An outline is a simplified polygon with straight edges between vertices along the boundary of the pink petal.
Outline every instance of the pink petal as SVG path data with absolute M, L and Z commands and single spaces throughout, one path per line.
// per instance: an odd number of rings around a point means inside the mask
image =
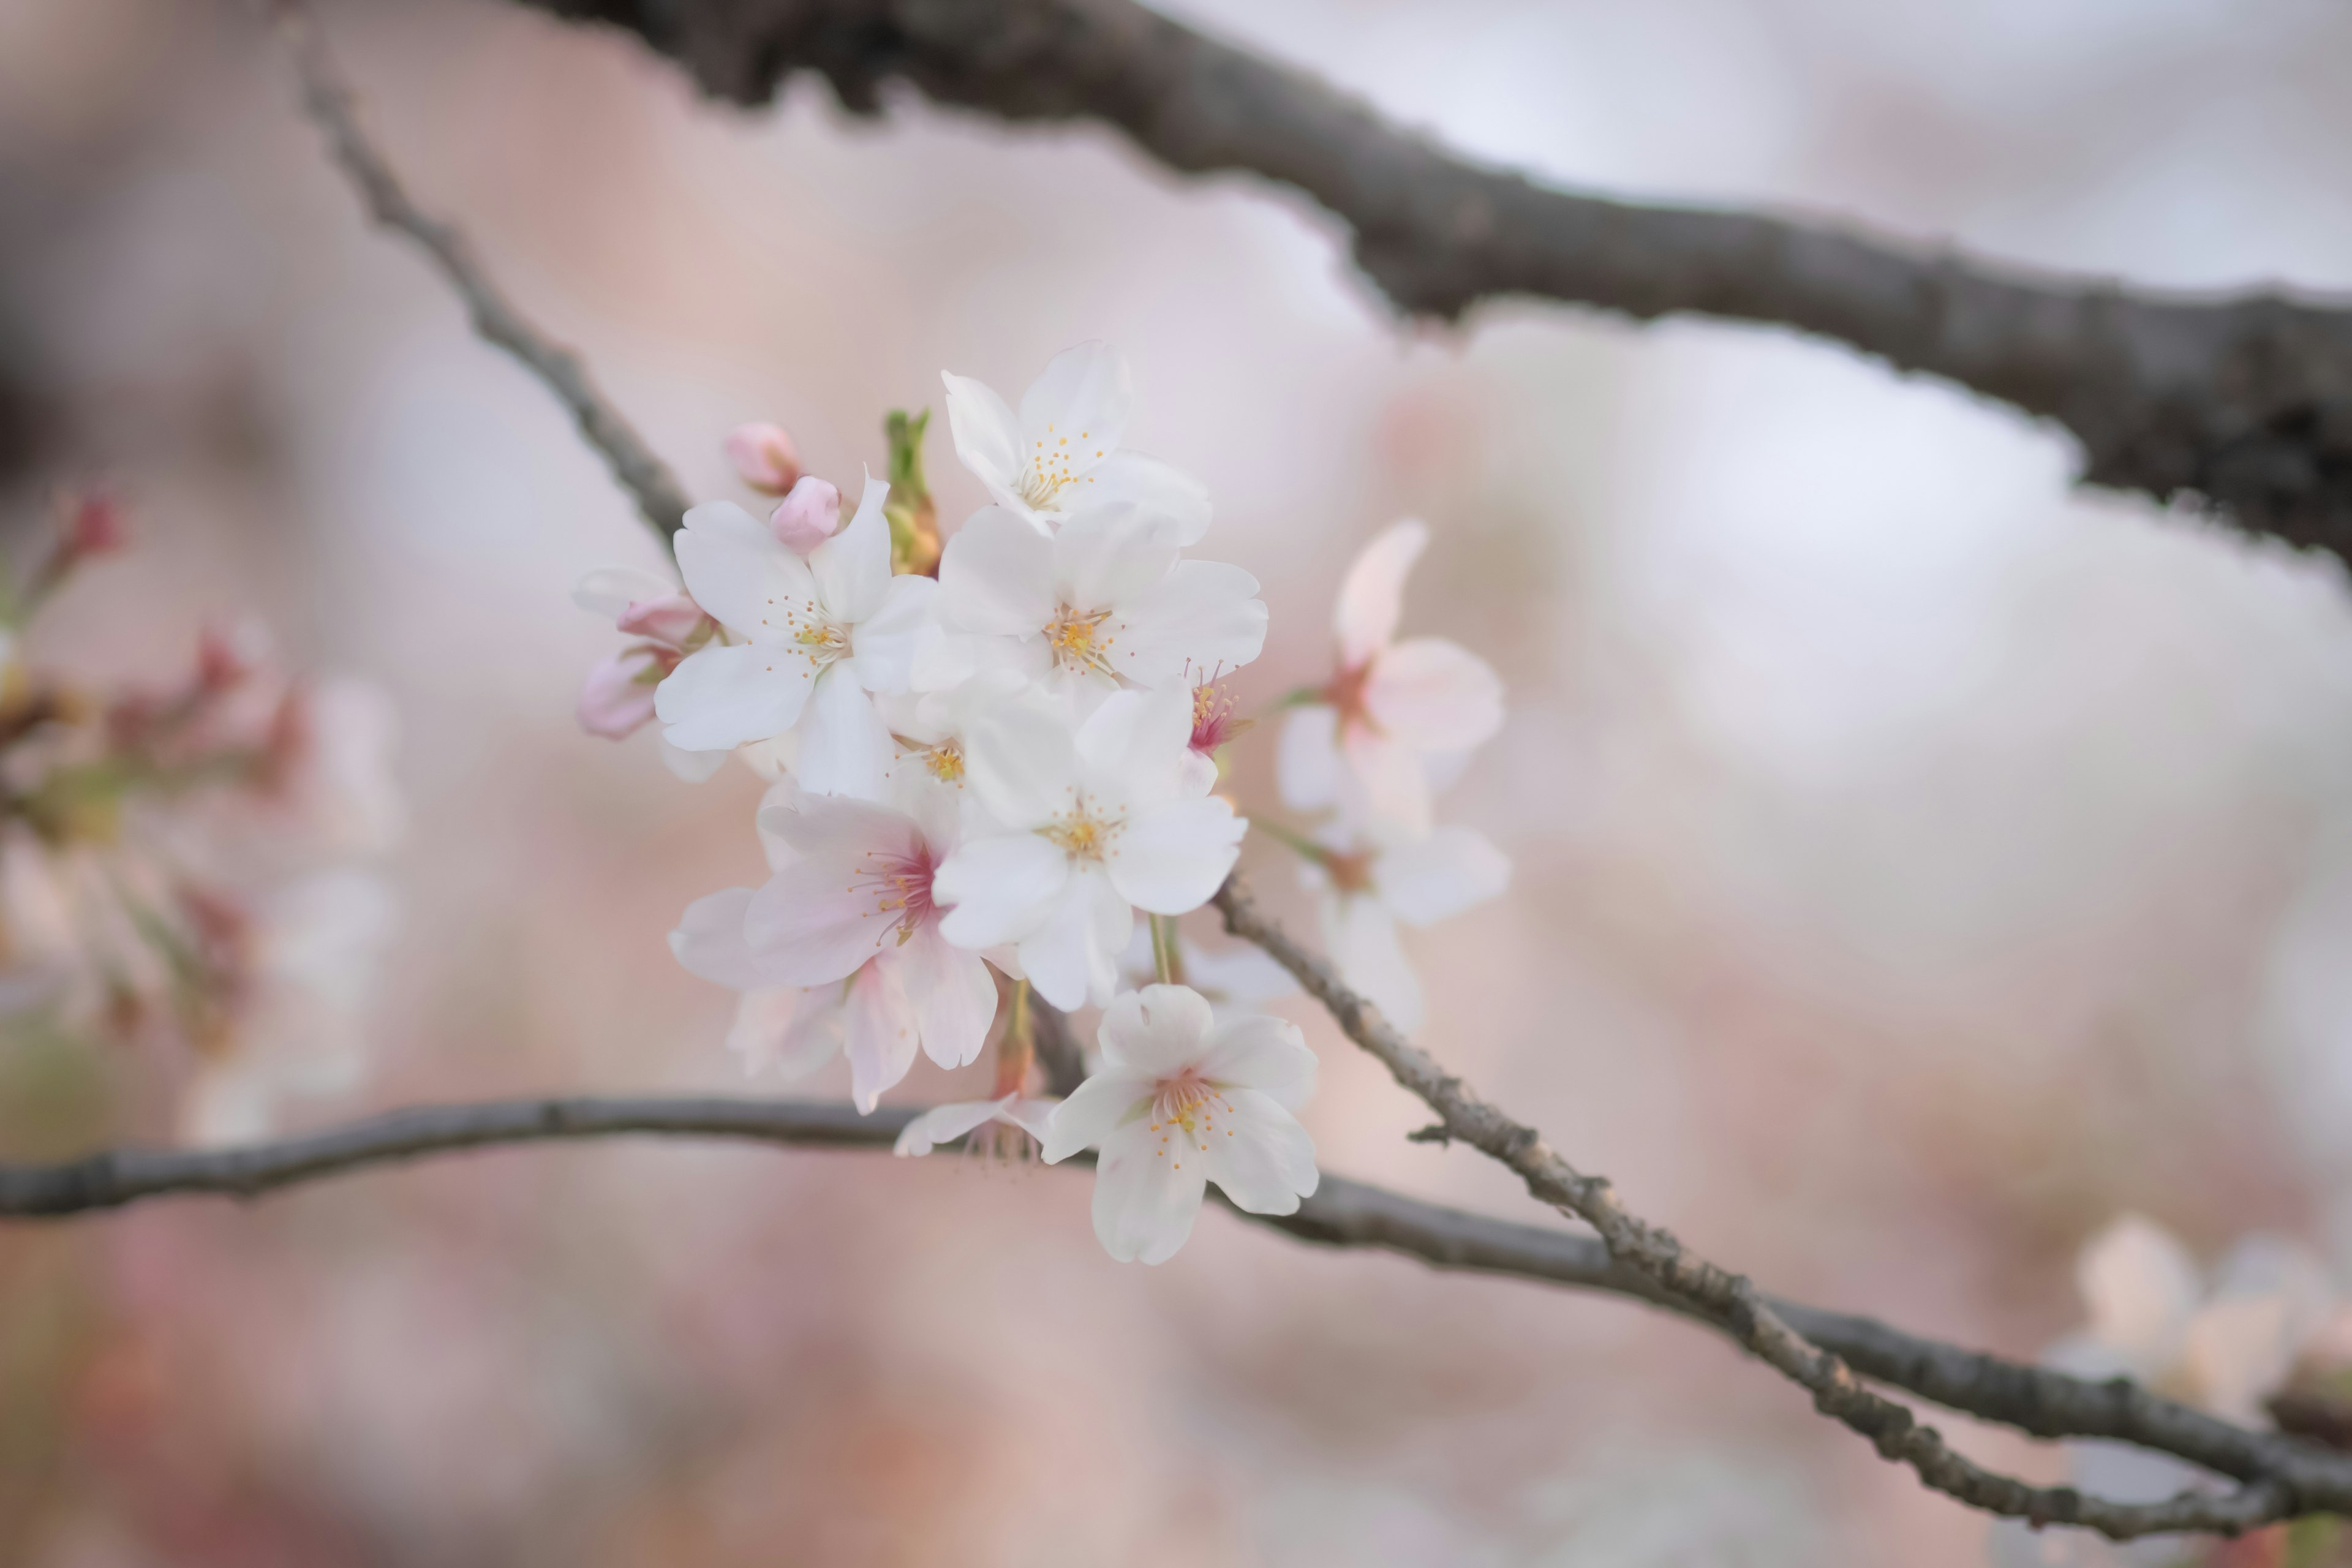
M 1391 642 L 1399 620 L 1404 583 L 1427 542 L 1427 527 L 1416 521 L 1403 521 L 1392 526 L 1366 545 L 1350 566 L 1341 588 L 1335 616 L 1342 668 L 1359 668 Z
M 774 424 L 747 422 L 732 430 L 725 439 L 725 449 L 742 480 L 750 487 L 763 493 L 781 495 L 793 489 L 802 474 L 796 450 L 787 432 Z

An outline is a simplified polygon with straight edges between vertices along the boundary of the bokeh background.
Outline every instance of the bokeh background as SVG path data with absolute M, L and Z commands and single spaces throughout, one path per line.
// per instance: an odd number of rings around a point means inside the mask
M 2072 491 L 2067 442 L 2018 416 L 1784 333 L 1685 321 L 1639 329 L 1559 307 L 1487 309 L 1462 331 L 1400 327 L 1303 201 L 1242 178 L 1179 184 L 1097 129 L 1013 130 L 906 100 L 857 123 L 810 83 L 759 113 L 712 107 L 632 42 L 479 0 L 323 11 L 385 148 L 703 495 L 739 495 L 719 442 L 739 420 L 778 419 L 837 481 L 880 462 L 883 410 L 936 402 L 942 366 L 1016 393 L 1058 348 L 1094 336 L 1126 347 L 1142 395 L 1135 443 L 1204 476 L 1219 506 L 1206 550 L 1260 576 L 1275 629 L 1243 689 L 1263 699 L 1324 672 L 1331 591 L 1354 546 L 1399 514 L 1433 525 L 1407 626 L 1462 639 L 1502 671 L 1511 719 L 1444 805 L 1515 858 L 1510 897 L 1413 941 L 1433 995 L 1427 1044 L 1697 1246 L 1785 1292 L 2025 1356 L 2075 1322 L 2074 1249 L 2120 1211 L 2146 1211 L 2208 1253 L 2258 1227 L 2352 1254 L 2352 616 L 2343 571 L 2141 501 Z M 1982 1562 L 1985 1522 L 1927 1494 L 1721 1343 L 1625 1303 L 1304 1247 L 1214 1212 L 1164 1268 L 1112 1265 L 1089 1234 L 1084 1177 L 963 1162 L 637 1144 L 488 1153 L 319 1185 L 247 1207 L 199 1200 L 0 1233 L 0 1560 L 28 1564 L 1737 1564 Z M 253 7 L 147 0 L 0 0 L 0 512 L 27 537 L 57 483 L 110 476 L 129 495 L 141 548 L 79 582 L 43 626 L 45 657 L 105 677 L 180 668 L 200 625 L 258 614 L 299 665 L 376 679 L 397 700 L 410 829 L 392 870 L 404 906 L 362 1094 L 294 1115 L 542 1090 L 737 1089 L 724 994 L 676 969 L 663 935 L 693 896 L 758 877 L 747 771 L 694 787 L 572 723 L 578 679 L 613 637 L 567 600 L 583 569 L 660 554 L 541 389 L 481 343 L 405 243 L 371 232 L 318 148 Z M 2001 0 L 1998 3 L 1217 0 L 1172 9 L 1333 78 L 1463 148 L 1563 182 L 1667 198 L 1768 204 L 2032 262 L 2187 287 L 2352 284 L 2352 16 L 2315 0 Z M 1526 1199 L 1473 1154 L 1402 1142 L 1426 1117 L 1295 998 L 1325 1073 L 1307 1119 L 1328 1169 L 1517 1216 Z M 0 1065 L 12 1157 L 160 1131 L 51 1062 Z M 2056 1479 L 2058 1455 L 1953 1420 L 1969 1451 Z M 931 468 L 950 521 L 981 499 L 937 439 Z M 1255 880 L 1304 917 L 1278 850 L 1253 841 Z M 914 1103 L 976 1089 L 921 1066 L 896 1098 Z M 1271 805 L 1270 735 L 1242 766 L 1244 795 Z

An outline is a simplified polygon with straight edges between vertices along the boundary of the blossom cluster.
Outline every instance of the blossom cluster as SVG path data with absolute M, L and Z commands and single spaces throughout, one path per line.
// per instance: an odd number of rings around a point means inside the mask
M 373 687 L 297 679 L 279 667 L 256 628 L 202 635 L 190 669 L 163 688 L 103 689 L 79 683 L 35 657 L 34 620 L 54 592 L 86 563 L 126 545 L 119 503 L 95 493 L 66 503 L 57 541 L 29 573 L 0 572 L 0 1025 L 18 1037 L 37 1030 L 160 1055 L 163 1077 L 180 1083 L 176 1114 L 184 1135 L 214 1143 L 261 1133 L 286 1096 L 344 1090 L 365 1067 L 361 1019 L 395 912 L 392 894 L 372 864 L 397 836 L 403 810 L 388 770 L 394 734 L 388 704 Z
M 744 426 L 728 443 L 740 477 L 775 504 L 768 519 L 725 500 L 690 510 L 673 545 L 683 584 L 614 569 L 590 574 L 574 596 L 631 639 L 592 672 L 579 706 L 586 728 L 614 737 L 656 723 L 671 769 L 698 780 L 737 754 L 772 782 L 756 816 L 769 879 L 706 897 L 687 910 L 671 944 L 688 970 L 742 993 L 730 1043 L 749 1068 L 797 1075 L 845 1057 L 856 1106 L 869 1112 L 921 1056 L 956 1069 L 997 1048 L 989 1098 L 935 1108 L 908 1127 L 899 1152 L 915 1154 L 962 1137 L 1040 1145 L 1048 1162 L 1098 1147 L 1096 1229 L 1113 1257 L 1162 1261 L 1184 1241 L 1209 1181 L 1252 1213 L 1289 1214 L 1317 1185 L 1313 1146 L 1295 1114 L 1312 1088 L 1316 1059 L 1293 1025 L 1234 1005 L 1266 994 L 1262 973 L 1209 984 L 1223 954 L 1186 954 L 1171 922 L 1205 904 L 1234 868 L 1248 823 L 1221 785 L 1242 721 L 1231 678 L 1262 653 L 1268 613 L 1250 573 L 1192 553 L 1209 530 L 1212 505 L 1198 479 L 1124 444 L 1133 400 L 1126 362 L 1108 345 L 1089 342 L 1056 357 L 1015 407 L 976 380 L 942 376 L 955 453 L 991 499 L 940 544 L 919 457 L 923 419 L 892 416 L 889 479 L 866 477 L 854 512 L 773 426 Z M 1352 934 L 1450 913 L 1501 889 L 1507 867 L 1484 838 L 1429 825 L 1432 784 L 1500 723 L 1499 689 L 1486 667 L 1448 643 L 1392 641 L 1405 573 L 1427 535 L 1411 523 L 1372 546 L 1341 597 L 1341 672 L 1293 718 L 1283 752 L 1284 792 L 1298 805 L 1334 814 L 1317 837 L 1282 828 L 1327 887 L 1328 922 Z M 1031 999 L 1063 1012 L 1100 1009 L 1097 1070 L 1065 1102 L 1035 1094 Z M 1419 995 L 1390 929 L 1335 948 L 1349 973 L 1412 1028 Z

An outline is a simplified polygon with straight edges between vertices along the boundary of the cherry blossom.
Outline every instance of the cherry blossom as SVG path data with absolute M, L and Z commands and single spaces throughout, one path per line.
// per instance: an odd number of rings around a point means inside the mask
M 888 486 L 870 479 L 853 523 L 802 558 L 740 508 L 721 501 L 689 510 L 675 546 L 689 591 L 729 636 L 687 657 L 657 688 L 656 707 L 670 742 L 686 751 L 729 749 L 796 730 L 798 780 L 809 792 L 868 796 L 878 794 L 890 757 L 889 737 L 869 693 L 907 690 L 915 644 L 937 584 L 920 576 L 892 576 L 883 506 Z
M 1176 545 L 1189 546 L 1205 534 L 1212 515 L 1208 495 L 1196 479 L 1164 463 L 1120 447 L 1134 397 L 1125 357 L 1108 344 L 1089 342 L 1060 353 L 1024 395 L 1017 416 L 994 391 L 975 380 L 942 372 L 950 431 L 960 460 L 982 482 L 996 504 L 1037 531 L 1049 532 L 1083 508 L 1118 502 L 1131 503 L 1171 527 Z
M 709 641 L 718 626 L 688 595 L 662 577 L 633 568 L 614 566 L 595 569 L 583 576 L 572 595 L 576 605 L 610 621 L 625 635 L 639 638 L 592 666 L 575 709 L 576 719 L 586 731 L 607 739 L 623 740 L 654 719 L 656 688 L 689 652 Z M 662 755 L 674 774 L 697 783 L 716 772 L 729 755 L 726 747 L 690 752 L 665 742 Z
M 1073 733 L 1046 703 L 1003 704 L 972 729 L 968 781 L 999 830 L 968 839 L 939 868 L 933 891 L 950 907 L 940 928 L 951 942 L 974 949 L 1013 943 L 1021 967 L 1045 999 L 1062 1009 L 1108 1003 L 1116 986 L 1116 961 L 1129 941 L 1136 907 L 1159 914 L 1180 914 L 1203 904 L 1232 868 L 1246 825 L 1223 800 L 1185 797 L 1181 789 L 1181 766 L 1190 729 L 1190 695 L 1181 691 L 1123 691 L 1109 698 Z
M 1179 559 L 1172 535 L 1146 511 L 1118 505 L 1075 516 L 1050 538 L 1040 535 L 1007 509 L 982 509 L 948 542 L 940 565 L 938 614 L 947 638 L 917 673 L 919 684 L 944 687 L 982 670 L 1013 671 L 1071 700 L 1076 713 L 1124 685 L 1189 688 L 1194 671 L 1242 666 L 1255 658 L 1263 647 L 1267 614 L 1254 576 L 1230 564 Z
M 1336 806 L 1349 824 L 1414 837 L 1427 832 L 1431 823 L 1430 762 L 1478 745 L 1494 734 L 1503 721 L 1500 684 L 1486 663 L 1450 641 L 1434 637 L 1394 641 L 1405 578 L 1428 541 L 1426 526 L 1410 520 L 1392 526 L 1362 550 L 1343 582 L 1335 618 L 1339 647 L 1339 670 L 1311 702 L 1294 710 L 1282 735 L 1278 769 L 1284 800 L 1297 810 Z
M 748 423 L 735 427 L 725 439 L 725 450 L 745 485 L 765 494 L 782 496 L 793 489 L 803 476 L 795 447 L 784 428 L 771 423 Z
M 915 1118 L 901 1132 L 893 1148 L 898 1156 L 921 1156 L 992 1123 L 1015 1129 L 1044 1144 L 1051 1118 L 1059 1101 L 1027 1097 L 1015 1091 L 990 1100 L 941 1104 Z
M 1197 679 L 1192 689 L 1192 724 L 1183 772 L 1188 794 L 1206 795 L 1214 789 L 1220 773 L 1221 749 L 1254 726 L 1254 721 L 1239 717 L 1236 700 L 1229 684 L 1222 678 Z
M 1423 988 L 1398 941 L 1397 923 L 1423 928 L 1498 896 L 1507 887 L 1511 864 L 1484 836 L 1466 826 L 1440 826 L 1425 838 L 1389 846 L 1338 839 L 1302 867 L 1302 881 L 1318 892 L 1318 917 L 1327 950 L 1349 985 L 1377 1005 L 1391 1024 L 1408 1035 L 1418 1033 L 1424 1021 Z
M 841 525 L 839 490 L 829 482 L 811 475 L 801 479 L 771 513 L 770 529 L 785 547 L 804 557 L 838 532 Z
M 1096 1233 L 1113 1259 L 1157 1264 L 1173 1256 L 1188 1238 L 1209 1181 L 1246 1213 L 1288 1215 L 1318 1186 L 1313 1142 L 1294 1114 L 1312 1094 L 1318 1061 L 1294 1025 L 1259 1014 L 1217 1023 L 1207 1001 L 1186 986 L 1155 984 L 1118 996 L 1106 1010 L 1098 1036 L 1103 1065 L 1051 1115 L 1043 1158 L 1055 1163 L 1091 1145 L 1101 1149 L 1092 1206 Z

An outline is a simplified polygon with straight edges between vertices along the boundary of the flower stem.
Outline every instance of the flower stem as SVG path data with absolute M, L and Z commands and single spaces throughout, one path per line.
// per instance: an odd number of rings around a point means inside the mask
M 1331 851 L 1296 831 L 1260 817 L 1251 817 L 1253 826 L 1317 865 L 1328 866 L 1331 858 Z
M 1150 917 L 1154 961 L 1158 981 L 1162 984 L 1181 984 L 1184 983 L 1183 966 L 1178 947 L 1176 921 L 1174 917 L 1154 914 Z

